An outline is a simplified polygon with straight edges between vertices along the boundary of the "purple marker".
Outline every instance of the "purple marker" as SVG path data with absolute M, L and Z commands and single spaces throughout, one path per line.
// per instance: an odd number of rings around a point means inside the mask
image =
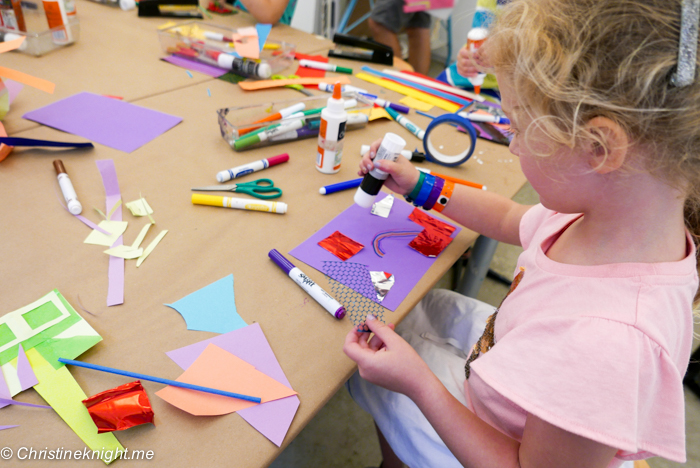
M 399 104 L 390 102 L 382 99 L 375 95 L 370 94 L 366 93 L 358 93 L 372 101 L 376 104 L 382 107 L 387 108 L 391 108 L 399 112 L 407 114 L 409 113 L 410 109 L 409 107 Z
M 272 249 L 268 255 L 282 270 L 286 272 L 291 279 L 296 283 L 314 299 L 327 311 L 336 318 L 341 319 L 344 317 L 346 312 L 344 306 L 337 301 L 318 285 L 290 262 L 281 254 L 276 249 Z

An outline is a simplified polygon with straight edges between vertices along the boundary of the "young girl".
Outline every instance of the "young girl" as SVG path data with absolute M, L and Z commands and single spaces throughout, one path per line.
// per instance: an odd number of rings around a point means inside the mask
M 692 305 L 698 289 L 696 245 L 700 233 L 700 86 L 695 55 L 686 52 L 697 44 L 697 9 L 682 9 L 682 0 L 513 0 L 499 16 L 481 52 L 495 70 L 502 95 L 502 107 L 511 119 L 514 137 L 510 147 L 542 203 L 525 207 L 501 196 L 421 175 L 406 159 L 375 164 L 390 175 L 385 186 L 427 209 L 435 208 L 460 224 L 497 240 L 524 246 L 511 291 L 495 312 L 475 301 L 446 291 L 430 293 L 395 331 L 368 316 L 367 325 L 375 335 L 351 331 L 343 348 L 360 370 L 347 384 L 354 399 L 372 414 L 379 429 L 385 468 L 405 463 L 411 467 L 620 467 L 625 461 L 656 456 L 685 462 L 684 403 L 682 380 L 692 348 Z M 361 162 L 361 175 L 370 169 L 377 141 Z M 460 348 L 470 358 L 458 358 Z

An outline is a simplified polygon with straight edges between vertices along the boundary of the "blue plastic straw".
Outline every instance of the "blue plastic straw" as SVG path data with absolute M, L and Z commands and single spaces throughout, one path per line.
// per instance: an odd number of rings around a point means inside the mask
M 112 368 L 59 357 L 58 361 L 62 363 L 104 372 L 116 374 L 143 380 L 150 381 L 183 388 L 235 398 L 250 401 L 257 403 L 261 403 L 261 398 L 239 394 L 222 390 L 205 387 L 178 381 L 151 376 Z

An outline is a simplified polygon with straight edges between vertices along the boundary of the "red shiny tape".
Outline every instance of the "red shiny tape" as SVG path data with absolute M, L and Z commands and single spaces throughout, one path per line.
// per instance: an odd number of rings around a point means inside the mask
M 426 228 L 415 238 L 407 245 L 427 257 L 436 257 L 451 243 L 452 238 L 433 228 Z
M 450 237 L 451 235 L 456 229 L 455 227 L 437 219 L 427 214 L 422 210 L 415 208 L 409 217 L 409 219 L 425 228 L 431 228 L 439 232 L 445 236 Z
M 333 234 L 318 243 L 320 246 L 344 261 L 350 258 L 359 252 L 364 246 L 348 237 L 336 230 Z
M 98 429 L 98 433 L 109 432 L 126 429 L 139 425 L 153 422 L 154 414 L 146 392 L 138 380 L 94 395 L 82 401 Z

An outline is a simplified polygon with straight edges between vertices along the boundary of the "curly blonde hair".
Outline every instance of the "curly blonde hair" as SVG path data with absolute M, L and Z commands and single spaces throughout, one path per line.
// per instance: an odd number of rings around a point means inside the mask
M 585 141 L 600 143 L 599 136 L 586 129 L 586 123 L 596 116 L 607 117 L 622 127 L 633 143 L 645 146 L 651 156 L 644 161 L 645 168 L 674 186 L 686 190 L 685 221 L 697 245 L 700 240 L 700 72 L 691 86 L 673 87 L 670 79 L 677 67 L 681 18 L 681 0 L 514 0 L 500 12 L 486 42 L 480 51 L 494 69 L 512 80 L 515 94 L 536 120 L 539 128 L 556 142 L 571 148 Z

